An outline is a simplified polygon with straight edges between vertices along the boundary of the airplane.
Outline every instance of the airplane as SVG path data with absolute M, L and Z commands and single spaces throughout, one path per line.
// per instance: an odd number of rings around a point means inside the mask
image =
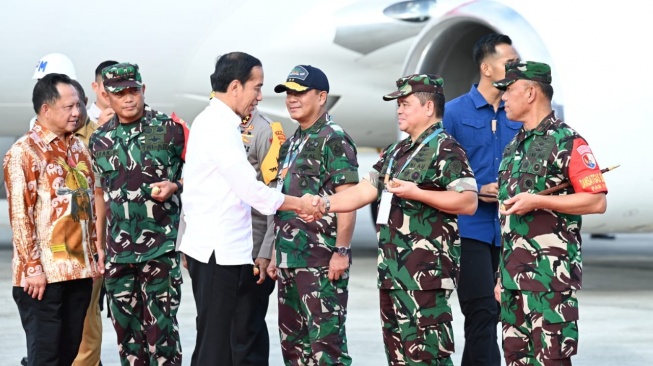
M 0 127 L 0 152 L 4 153 L 25 130 L 34 113 L 31 107 L 32 74 L 38 59 L 49 52 L 60 52 L 72 58 L 80 81 L 93 101 L 91 83 L 96 65 L 107 59 L 139 63 L 147 90 L 145 101 L 158 110 L 177 113 L 189 122 L 206 106 L 210 89 L 209 77 L 219 54 L 237 50 L 250 53 L 262 61 L 265 73 L 264 98 L 258 108 L 268 116 L 283 123 L 286 133 L 292 133 L 297 127 L 290 119 L 284 103 L 285 96 L 272 90 L 296 64 L 311 64 L 324 70 L 330 80 L 329 111 L 360 147 L 361 174 L 366 173 L 378 157 L 378 150 L 402 137 L 396 123 L 396 104 L 382 101 L 381 96 L 395 88 L 395 79 L 411 73 L 434 73 L 444 76 L 447 101 L 467 92 L 479 75 L 471 57 L 472 44 L 484 33 L 495 32 L 509 35 L 522 59 L 546 62 L 553 67 L 554 106 L 558 115 L 587 139 L 602 167 L 619 164 L 620 168 L 604 175 L 609 189 L 607 213 L 584 217 L 583 232 L 596 234 L 642 232 L 653 232 L 653 197 L 645 187 L 653 178 L 645 151 L 650 133 L 647 88 L 653 84 L 653 78 L 644 63 L 649 39 L 646 27 L 653 3 L 630 0 L 614 3 L 557 0 L 543 1 L 494 0 L 353 0 L 201 1 L 167 2 L 143 0 L 125 5 L 103 0 L 82 5 L 72 0 L 59 0 L 55 6 L 48 0 L 21 1 L 11 0 L 2 4 L 4 21 L 0 25 L 0 41 L 5 51 L 0 66 L 0 114 L 5 122 Z M 356 231 L 374 232 L 369 210 L 361 208 Z M 0 221 L 3 232 L 8 225 L 6 218 Z

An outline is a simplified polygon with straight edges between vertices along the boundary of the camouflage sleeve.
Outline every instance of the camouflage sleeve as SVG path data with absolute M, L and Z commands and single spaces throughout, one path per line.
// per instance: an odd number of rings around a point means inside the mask
M 186 144 L 188 136 L 186 124 L 183 120 L 178 120 L 181 122 L 176 122 L 171 126 L 172 130 L 172 135 L 170 143 L 172 146 L 169 157 L 168 178 L 172 181 L 177 181 L 181 179 L 181 175 L 184 165 L 186 149 Z
M 324 149 L 325 169 L 330 179 L 336 187 L 342 185 L 350 183 L 359 183 L 358 171 L 357 152 L 355 145 L 348 135 L 341 133 L 333 133 L 327 139 L 325 143 Z
M 381 153 L 378 162 L 373 165 L 373 169 L 378 172 L 382 175 L 385 173 L 380 171 L 383 167 L 387 158 L 388 158 L 387 155 L 390 150 L 391 152 L 396 144 L 397 143 L 393 143 L 385 148 Z
M 178 157 L 181 161 L 182 167 L 185 160 L 185 155 L 187 138 L 188 134 L 185 130 L 187 128 L 185 123 L 182 119 L 181 123 L 177 122 L 175 124 L 174 134 L 173 139 L 175 147 L 175 157 Z M 179 176 L 174 178 L 175 180 L 180 179 L 181 172 L 179 172 Z
M 91 159 L 92 171 L 95 177 L 95 182 L 94 187 L 96 188 L 100 188 L 102 187 L 101 182 L 101 175 L 97 166 L 96 161 L 94 157 L 94 153 L 95 143 L 96 132 L 93 132 L 89 138 L 89 140 L 88 149 L 91 156 Z
M 432 170 L 436 175 L 430 178 L 441 187 L 446 187 L 447 190 L 460 192 L 465 191 L 470 191 L 477 192 L 477 185 L 473 173 L 466 155 L 461 146 L 453 138 L 447 138 L 440 142 L 437 158 L 433 162 L 434 165 Z
M 380 174 L 376 171 L 370 171 L 363 179 L 368 181 L 375 187 L 377 187 L 379 179 Z
M 188 139 L 190 131 L 188 126 L 186 122 L 182 119 L 177 116 L 175 112 L 173 112 L 170 117 L 172 121 L 176 123 L 180 127 L 183 134 L 183 139 L 180 144 L 178 133 L 176 133 L 174 137 L 175 142 L 176 146 L 181 147 L 181 159 L 185 162 L 185 157 Z

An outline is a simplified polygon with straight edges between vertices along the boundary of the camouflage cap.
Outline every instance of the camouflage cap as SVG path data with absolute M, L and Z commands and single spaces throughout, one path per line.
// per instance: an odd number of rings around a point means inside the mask
M 387 101 L 410 95 L 415 92 L 420 92 L 435 93 L 444 95 L 443 86 L 444 83 L 443 78 L 438 75 L 432 74 L 413 74 L 401 78 L 396 81 L 396 83 L 398 90 L 383 96 L 383 99 Z
M 109 66 L 103 69 L 101 73 L 105 90 L 111 93 L 116 93 L 128 88 L 141 88 L 143 85 L 138 65 L 129 63 L 121 63 Z
M 552 80 L 551 73 L 551 69 L 549 65 L 545 63 L 529 61 L 523 61 L 519 62 L 514 62 L 506 64 L 505 68 L 506 72 L 506 77 L 499 81 L 492 83 L 495 87 L 501 90 L 506 90 L 507 87 L 519 79 L 536 81 L 541 83 L 550 84 Z

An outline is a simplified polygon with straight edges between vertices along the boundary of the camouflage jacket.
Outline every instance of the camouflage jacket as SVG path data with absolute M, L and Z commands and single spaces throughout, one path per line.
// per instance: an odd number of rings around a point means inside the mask
M 100 127 L 91 137 L 89 148 L 94 158 L 94 169 L 99 178 L 104 194 L 108 226 L 107 239 L 107 257 L 109 261 L 117 263 L 131 263 L 144 262 L 174 250 L 179 222 L 180 208 L 179 194 L 175 193 L 164 203 L 152 199 L 150 184 L 164 180 L 175 181 L 180 180 L 183 163 L 182 153 L 185 145 L 185 137 L 181 120 L 176 122 L 166 115 L 153 110 L 146 104 L 144 116 L 137 122 L 126 124 L 119 123 L 116 116 Z
M 377 231 L 379 244 L 378 255 L 378 287 L 384 289 L 421 290 L 446 289 L 455 289 L 459 274 L 460 252 L 460 240 L 457 222 L 457 215 L 446 213 L 421 202 L 393 196 L 390 211 L 388 225 L 377 225 Z M 421 189 L 432 190 L 477 191 L 476 182 L 465 153 L 459 144 L 449 135 L 442 130 L 421 149 L 398 175 L 397 173 L 422 142 L 443 125 L 439 122 L 428 128 L 413 144 L 410 137 L 388 147 L 382 154 L 380 159 L 373 168 L 380 173 L 377 185 L 379 201 L 384 187 L 384 176 L 388 170 L 391 157 L 395 156 L 393 165 L 390 170 L 392 178 L 415 182 Z
M 581 288 L 582 263 L 581 258 L 581 216 L 560 213 L 549 210 L 535 210 L 523 215 L 501 215 L 502 237 L 502 252 L 500 268 L 502 285 L 505 289 L 536 291 L 556 291 L 577 290 Z M 589 149 L 581 136 L 551 113 L 535 129 L 527 131 L 522 128 L 513 141 L 506 147 L 499 170 L 499 202 L 523 192 L 536 193 L 570 180 L 569 173 L 574 146 L 582 145 Z M 605 184 L 596 163 L 591 156 L 592 163 L 587 162 L 596 172 L 585 177 L 586 183 L 582 184 L 583 189 L 596 192 L 605 192 Z M 562 195 L 575 193 L 573 186 L 554 193 Z
M 283 185 L 283 194 L 300 197 L 307 193 L 323 195 L 333 195 L 337 186 L 358 182 L 358 173 L 357 152 L 353 141 L 340 127 L 332 122 L 330 116 L 324 113 L 311 127 L 304 131 L 299 128 L 282 146 L 279 157 L 279 169 L 283 170 L 287 155 L 299 152 L 295 160 L 289 166 L 283 182 L 276 182 Z M 277 265 L 281 268 L 294 268 L 327 266 L 332 255 L 336 240 L 337 226 L 337 217 L 333 213 L 325 215 L 319 220 L 309 223 L 303 221 L 292 211 L 279 211 L 275 216 L 276 245 Z

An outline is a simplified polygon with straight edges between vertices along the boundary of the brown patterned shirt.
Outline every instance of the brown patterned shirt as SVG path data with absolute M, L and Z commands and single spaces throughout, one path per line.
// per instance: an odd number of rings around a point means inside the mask
M 68 133 L 63 140 L 37 122 L 34 127 L 14 144 L 4 158 L 3 167 L 14 244 L 13 267 L 13 286 L 23 286 L 25 278 L 45 273 L 48 283 L 93 277 L 98 268 L 93 258 L 95 237 L 94 227 L 95 221 L 93 210 L 94 196 L 92 192 L 94 181 L 90 154 L 84 144 L 79 138 Z

